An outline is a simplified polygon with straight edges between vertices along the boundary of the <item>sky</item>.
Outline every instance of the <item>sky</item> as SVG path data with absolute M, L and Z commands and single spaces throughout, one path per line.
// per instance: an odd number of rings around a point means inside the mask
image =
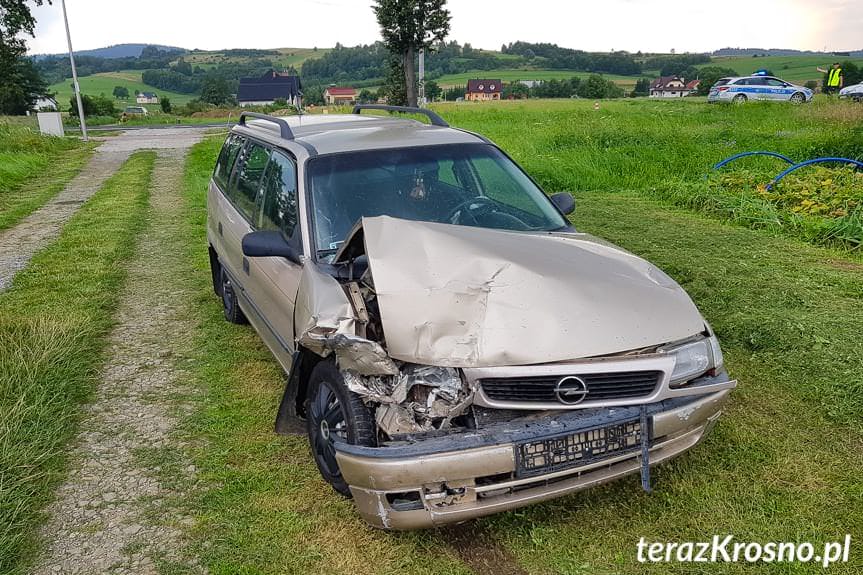
M 499 49 L 502 44 L 518 40 L 555 43 L 565 47 L 591 51 L 706 52 L 725 47 L 748 47 L 840 51 L 863 49 L 863 1 L 857 0 L 564 0 L 449 0 L 448 6 L 452 14 L 450 39 L 471 43 L 476 48 Z M 211 50 L 229 48 L 330 47 L 338 42 L 346 46 L 370 43 L 380 39 L 370 0 L 251 0 L 248 4 L 215 0 L 149 0 L 140 4 L 110 0 L 66 0 L 75 51 L 123 43 L 150 43 Z M 52 4 L 32 8 L 38 23 L 35 38 L 28 41 L 31 54 L 67 52 L 60 0 Z

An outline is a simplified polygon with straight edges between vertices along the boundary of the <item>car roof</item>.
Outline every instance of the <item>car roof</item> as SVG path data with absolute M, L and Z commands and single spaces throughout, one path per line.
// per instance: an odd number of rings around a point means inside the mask
M 280 141 L 294 141 L 317 154 L 322 154 L 379 149 L 449 144 L 488 142 L 483 137 L 455 128 L 430 125 L 411 119 L 371 115 L 347 114 L 305 114 L 280 118 L 286 121 L 294 135 L 293 140 L 286 140 L 281 137 L 278 124 L 265 120 L 249 120 L 245 126 L 235 126 L 232 131 L 260 136 L 275 144 Z

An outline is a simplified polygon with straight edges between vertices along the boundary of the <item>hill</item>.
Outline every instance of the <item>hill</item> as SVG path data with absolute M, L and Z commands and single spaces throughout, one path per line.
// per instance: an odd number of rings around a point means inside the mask
M 733 69 L 740 75 L 748 75 L 760 69 L 766 69 L 784 80 L 801 84 L 809 80 L 820 82 L 823 76 L 815 67 L 825 67 L 834 61 L 852 60 L 858 67 L 863 65 L 863 58 L 842 58 L 827 54 L 822 55 L 798 55 L 761 57 L 747 56 L 712 57 L 712 63 L 699 66 L 721 66 Z
M 161 97 L 169 97 L 173 105 L 184 104 L 192 99 L 195 95 L 178 93 L 154 88 L 145 84 L 141 80 L 141 70 L 124 70 L 123 71 L 99 73 L 87 76 L 79 77 L 79 83 L 83 94 L 90 95 L 98 95 L 102 94 L 111 97 L 115 86 L 124 86 L 129 90 L 130 98 L 116 101 L 119 108 L 128 105 L 135 105 L 135 93 L 141 91 L 155 92 Z M 56 98 L 61 108 L 66 109 L 73 94 L 70 80 L 50 85 L 49 90 L 57 94 Z M 147 105 L 149 109 L 155 110 L 159 108 L 158 105 Z
M 163 51 L 187 51 L 184 48 L 161 45 L 138 43 L 124 43 L 95 49 L 74 51 L 76 56 L 89 56 L 108 59 L 125 58 L 138 58 L 147 46 L 152 46 Z M 68 53 L 61 53 L 57 54 L 43 54 L 34 56 L 35 60 L 39 60 L 50 57 L 66 57 Z

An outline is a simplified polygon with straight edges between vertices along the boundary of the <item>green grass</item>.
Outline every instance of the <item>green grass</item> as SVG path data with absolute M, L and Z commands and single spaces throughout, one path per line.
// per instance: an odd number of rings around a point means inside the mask
M 19 123 L 10 123 L 3 119 L 0 123 L 0 230 L 11 227 L 54 196 L 79 172 L 90 156 L 93 146 L 84 144 L 77 139 L 40 136 L 38 132 Z
M 123 109 L 128 105 L 138 106 L 135 101 L 135 93 L 143 91 L 154 92 L 161 98 L 166 96 L 170 98 L 172 105 L 182 105 L 195 98 L 196 94 L 184 94 L 160 89 L 144 84 L 141 80 L 142 71 L 138 70 L 126 70 L 114 72 L 107 72 L 79 77 L 79 83 L 83 94 L 94 96 L 101 94 L 113 98 L 112 94 L 115 86 L 125 86 L 129 92 L 129 98 L 115 101 L 118 108 Z M 74 94 L 71 85 L 71 78 L 49 86 L 49 91 L 56 92 L 56 98 L 62 110 L 68 110 L 71 98 Z M 152 113 L 161 110 L 158 104 L 142 105 Z
M 499 70 L 478 70 L 455 74 L 448 74 L 434 80 L 442 87 L 457 86 L 465 86 L 470 79 L 484 78 L 493 79 L 499 79 L 507 83 L 519 80 L 535 80 L 568 79 L 573 77 L 588 78 L 592 73 L 582 71 L 551 69 L 501 69 Z M 633 76 L 625 76 L 610 74 L 603 74 L 603 77 L 625 87 L 630 87 L 634 86 L 639 77 Z
M 698 67 L 715 66 L 727 67 L 736 70 L 739 75 L 747 76 L 760 69 L 767 69 L 771 71 L 777 76 L 787 81 L 802 84 L 809 80 L 816 80 L 820 85 L 823 75 L 816 70 L 817 67 L 827 68 L 835 61 L 846 61 L 850 58 L 825 55 L 823 56 L 800 56 L 736 57 L 714 57 L 712 62 Z M 863 65 L 863 59 L 849 59 L 858 66 Z
M 863 264 L 842 254 L 778 235 L 731 225 L 672 206 L 653 192 L 658 185 L 684 185 L 704 176 L 715 161 L 744 149 L 776 149 L 800 158 L 821 153 L 860 154 L 861 139 L 851 138 L 835 103 L 796 108 L 777 106 L 712 107 L 698 102 L 654 102 L 643 100 L 606 102 L 597 113 L 585 102 L 540 102 L 437 106 L 452 124 L 484 132 L 514 156 L 551 192 L 575 190 L 579 208 L 572 220 L 578 228 L 606 238 L 658 264 L 686 288 L 721 337 L 729 370 L 741 383 L 713 436 L 690 453 L 654 471 L 654 495 L 642 494 L 636 477 L 544 504 L 478 521 L 468 529 L 486 530 L 514 554 L 523 568 L 535 574 L 748 573 L 747 565 L 641 565 L 635 559 L 637 540 L 699 541 L 730 533 L 742 541 L 811 541 L 818 544 L 852 535 L 851 562 L 832 566 L 831 573 L 860 573 L 863 557 L 858 543 L 863 535 L 863 377 L 863 342 L 858 335 L 863 324 Z M 193 149 L 184 176 L 190 231 L 184 242 L 198 286 L 198 356 L 194 376 L 205 395 L 185 431 L 196 443 L 194 459 L 206 489 L 187 503 L 200 522 L 191 534 L 204 564 L 214 573 L 355 572 L 392 573 L 466 573 L 452 550 L 449 530 L 389 535 L 367 529 L 348 503 L 335 495 L 318 477 L 304 437 L 279 438 L 271 433 L 284 375 L 251 329 L 225 324 L 209 284 L 204 235 L 206 183 L 220 143 L 208 140 Z M 761 570 L 773 573 L 822 573 L 820 564 L 777 564 Z M 750 168 L 765 160 L 746 160 Z
M 0 573 L 24 573 L 35 557 L 35 531 L 41 520 L 40 512 L 64 474 L 65 447 L 76 431 L 80 405 L 89 399 L 97 380 L 102 354 L 124 276 L 124 262 L 131 257 L 146 212 L 149 184 L 155 156 L 153 152 L 136 153 L 68 222 L 58 240 L 33 258 L 28 267 L 17 275 L 9 289 L 0 295 Z

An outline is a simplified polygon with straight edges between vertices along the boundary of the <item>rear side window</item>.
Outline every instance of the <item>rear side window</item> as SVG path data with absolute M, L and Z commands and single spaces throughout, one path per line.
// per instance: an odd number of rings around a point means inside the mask
M 230 135 L 226 140 L 220 153 L 214 173 L 213 178 L 219 185 L 223 191 L 225 190 L 238 154 L 244 142 L 242 137 L 235 135 Z
M 717 81 L 713 86 L 713 87 L 717 87 L 725 85 L 729 83 L 730 79 L 728 78 L 722 78 Z
M 266 147 L 255 142 L 249 141 L 241 152 L 234 175 L 228 187 L 228 195 L 234 203 L 237 208 L 249 221 L 253 221 L 256 210 L 257 197 L 260 189 L 264 174 L 270 155 L 270 150 Z
M 281 231 L 295 248 L 300 248 L 300 238 L 298 221 L 297 179 L 294 161 L 279 153 L 274 153 L 267 169 L 263 190 L 263 202 L 258 229 Z

